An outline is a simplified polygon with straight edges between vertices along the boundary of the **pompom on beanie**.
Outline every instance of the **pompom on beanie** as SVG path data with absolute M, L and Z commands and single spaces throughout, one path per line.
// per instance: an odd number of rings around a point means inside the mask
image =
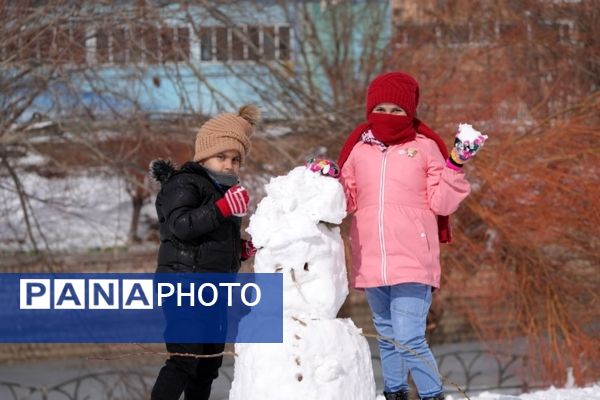
M 194 161 L 202 161 L 221 152 L 229 150 L 236 150 L 239 152 L 243 162 L 250 150 L 251 146 L 250 137 L 254 132 L 255 127 L 260 120 L 260 110 L 255 105 L 249 104 L 241 107 L 237 113 L 222 113 L 210 119 L 202 125 L 196 135 Z
M 390 72 L 378 76 L 372 81 L 367 90 L 366 113 L 367 118 L 377 105 L 383 103 L 393 103 L 403 108 L 410 117 L 415 117 L 419 99 L 419 87 L 417 81 L 409 75 L 402 72 Z

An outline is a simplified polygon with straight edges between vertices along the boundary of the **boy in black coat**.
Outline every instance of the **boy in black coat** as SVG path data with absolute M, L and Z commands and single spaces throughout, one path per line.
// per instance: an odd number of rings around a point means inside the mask
M 235 273 L 240 269 L 240 261 L 253 255 L 255 250 L 250 241 L 242 241 L 240 235 L 241 217 L 247 214 L 249 199 L 248 193 L 239 183 L 238 175 L 240 167 L 250 149 L 250 137 L 260 117 L 259 109 L 252 105 L 242 106 L 237 114 L 229 113 L 220 114 L 203 124 L 196 137 L 194 160 L 186 163 L 177 171 L 169 161 L 157 160 L 150 165 L 153 178 L 162 184 L 156 200 L 156 207 L 160 228 L 160 243 L 157 273 L 174 272 L 200 273 L 204 272 Z M 209 400 L 212 382 L 217 377 L 222 361 L 222 356 L 203 358 L 171 356 L 162 368 L 151 393 L 151 400 L 178 400 L 183 392 L 186 400 Z M 184 353 L 202 355 L 223 353 L 224 344 L 183 344 L 167 343 L 167 350 L 171 353 Z

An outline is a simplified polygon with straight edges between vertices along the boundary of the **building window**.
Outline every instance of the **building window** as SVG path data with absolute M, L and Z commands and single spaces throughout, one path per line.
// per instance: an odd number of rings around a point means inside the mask
M 398 26 L 397 37 L 397 45 L 402 46 L 418 46 L 432 44 L 436 43 L 437 37 L 436 27 L 428 24 L 411 25 Z
M 108 30 L 102 29 L 98 29 L 95 36 L 96 40 L 96 63 L 106 63 L 110 62 L 110 52 L 109 37 Z
M 240 26 L 233 28 L 221 26 L 201 28 L 199 32 L 200 50 L 200 61 L 232 61 L 285 60 L 291 59 L 290 50 L 291 46 L 290 39 L 291 32 L 289 26 Z
M 243 27 L 240 27 L 236 29 L 230 29 L 231 39 L 231 55 L 230 59 L 236 61 L 240 61 L 245 60 L 245 41 L 247 33 Z
M 84 25 L 75 23 L 67 23 L 62 25 L 52 26 L 48 26 L 38 29 L 32 29 L 24 31 L 16 37 L 6 40 L 7 44 L 0 49 L 0 54 L 3 54 L 4 59 L 12 62 L 19 63 L 53 64 L 53 65 L 70 64 L 78 65 L 86 63 L 86 31 Z
M 160 32 L 158 26 L 148 26 L 144 28 L 143 42 L 142 45 L 143 46 L 142 50 L 144 57 L 143 61 L 149 64 L 154 64 L 159 63 L 161 59 L 160 48 Z
M 436 27 L 436 33 L 438 45 L 454 47 L 468 44 L 470 39 L 470 29 L 469 25 L 440 25 Z
M 550 43 L 572 44 L 575 40 L 574 29 L 574 22 L 569 20 L 562 20 L 558 21 L 541 21 L 529 25 L 528 28 L 531 33 L 529 38 L 535 41 L 540 41 Z
M 215 44 L 216 48 L 215 51 L 216 59 L 219 61 L 227 61 L 229 58 L 229 40 L 228 29 L 225 27 L 216 27 L 214 30 L 216 39 Z
M 130 49 L 129 37 L 128 32 L 125 28 L 113 28 L 111 32 L 110 40 L 111 44 L 112 56 L 112 63 L 123 64 L 128 62 L 128 53 Z
M 519 42 L 524 41 L 527 37 L 527 27 L 522 24 L 518 23 L 508 22 L 503 22 L 501 23 L 496 23 L 496 31 L 497 39 L 506 41 L 511 42 Z
M 48 28 L 39 32 L 27 32 L 21 39 L 21 48 L 19 52 L 19 61 L 27 63 L 39 63 L 45 56 L 49 56 L 49 51 L 52 45 L 52 38 L 53 34 L 51 28 Z M 48 52 L 45 51 L 46 48 Z
M 213 50 L 213 41 L 212 28 L 201 28 L 199 31 L 200 51 L 200 55 L 201 61 L 208 61 L 212 60 Z
M 275 60 L 275 27 L 263 27 L 263 59 L 268 60 Z
M 180 61 L 178 62 L 189 60 L 190 56 L 190 33 L 189 28 L 185 27 L 177 27 L 175 33 L 176 31 L 176 40 L 175 51 L 176 49 L 175 61 Z
M 286 26 L 280 26 L 278 30 L 279 32 L 278 38 L 279 56 L 278 58 L 281 60 L 286 61 L 290 60 L 290 28 Z
M 162 62 L 182 62 L 190 59 L 190 35 L 188 27 L 158 26 L 146 25 L 148 26 L 134 26 L 113 28 L 100 27 L 96 29 L 95 38 L 95 46 L 96 62 L 102 64 L 109 63 L 120 64 L 144 62 L 150 64 L 156 64 Z
M 488 45 L 495 41 L 496 37 L 496 32 L 495 25 L 489 23 L 481 22 L 483 23 L 471 24 L 470 43 L 474 45 Z
M 175 42 L 174 37 L 174 29 L 171 27 L 161 27 L 160 32 L 160 40 L 161 58 L 163 62 L 172 62 L 176 61 L 175 50 L 174 46 Z
M 181 62 L 189 61 L 192 56 L 192 46 L 198 46 L 200 62 L 256 61 L 263 60 L 267 61 L 278 60 L 286 61 L 291 59 L 291 30 L 289 26 L 264 26 L 254 25 L 231 28 L 224 26 L 208 26 L 200 28 L 193 37 L 188 26 L 162 26 L 135 24 L 116 26 L 104 22 L 94 27 L 88 27 L 89 24 L 73 23 L 57 27 L 46 27 L 26 35 L 22 33 L 15 43 L 10 42 L 0 48 L 0 57 L 16 62 L 26 63 L 33 62 L 45 64 L 54 63 L 82 64 L 87 62 L 122 65 L 132 63 L 144 63 L 151 64 Z
M 256 61 L 260 58 L 261 54 L 260 37 L 260 27 L 256 26 L 249 26 L 248 29 L 248 59 Z

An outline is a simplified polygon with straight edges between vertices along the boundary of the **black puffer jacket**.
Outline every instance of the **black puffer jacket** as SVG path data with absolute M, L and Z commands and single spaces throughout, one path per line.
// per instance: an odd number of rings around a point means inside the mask
M 204 167 L 194 162 L 188 162 L 177 171 L 169 161 L 157 160 L 151 163 L 151 173 L 154 179 L 162 184 L 155 203 L 160 225 L 160 246 L 159 250 L 157 272 L 213 272 L 224 273 L 237 272 L 240 267 L 240 255 L 241 249 L 240 240 L 241 218 L 233 217 L 224 218 L 214 203 L 223 196 L 224 191 L 207 173 Z

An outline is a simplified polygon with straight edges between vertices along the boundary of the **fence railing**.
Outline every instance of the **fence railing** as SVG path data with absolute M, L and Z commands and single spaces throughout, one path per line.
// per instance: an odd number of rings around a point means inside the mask
M 23 373 L 21 378 L 12 380 L 0 378 L 0 400 L 75 400 L 94 399 L 119 400 L 123 399 L 140 400 L 148 398 L 161 362 L 158 358 L 151 367 L 142 363 L 137 369 L 129 363 L 127 368 L 97 368 L 96 372 L 91 366 L 87 371 L 71 377 L 59 374 L 55 371 L 48 371 L 46 378 L 57 377 L 52 384 L 35 385 L 29 382 L 42 381 L 44 377 L 34 376 Z M 525 360 L 522 355 L 488 351 L 483 349 L 460 346 L 454 350 L 448 345 L 448 350 L 435 352 L 440 372 L 444 376 L 446 392 L 450 394 L 458 394 L 462 391 L 473 396 L 483 391 L 491 391 L 508 394 L 517 394 L 526 388 L 531 389 L 533 385 L 521 376 Z M 226 356 L 218 379 L 213 385 L 213 398 L 217 400 L 226 400 L 234 375 L 234 360 Z M 381 393 L 383 385 L 381 374 L 381 365 L 374 339 L 369 339 L 373 352 L 372 360 L 378 392 Z M 30 374 L 36 374 L 46 369 L 39 365 Z M 58 365 L 55 360 L 51 365 Z

